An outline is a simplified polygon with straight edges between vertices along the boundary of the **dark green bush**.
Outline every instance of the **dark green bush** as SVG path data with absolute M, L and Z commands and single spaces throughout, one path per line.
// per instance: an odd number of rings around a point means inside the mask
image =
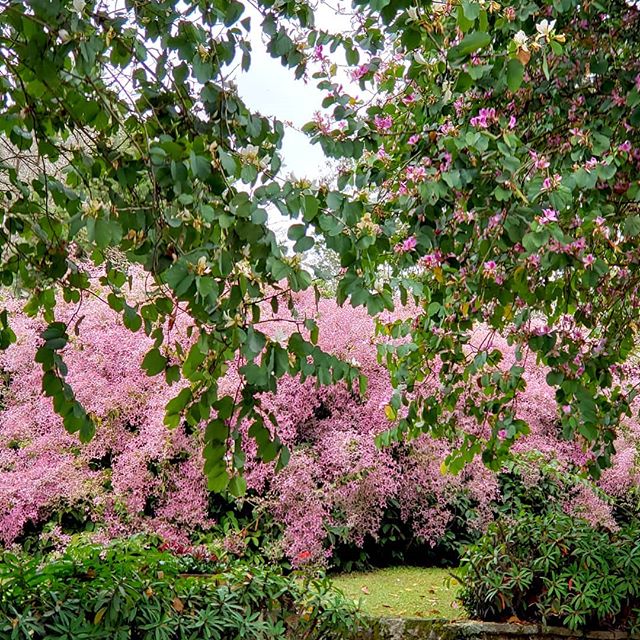
M 556 511 L 539 514 L 524 511 L 513 517 L 503 516 L 491 525 L 485 535 L 462 554 L 460 575 L 463 586 L 461 598 L 470 616 L 488 620 L 504 620 L 514 616 L 523 620 L 538 621 L 548 624 L 562 624 L 572 629 L 585 628 L 613 628 L 638 630 L 640 618 L 640 524 L 636 519 L 615 532 L 594 528 L 585 521 Z
M 188 552 L 182 556 L 159 550 L 140 537 L 103 546 L 83 543 L 69 548 L 62 556 L 43 558 L 5 552 L 0 557 L 0 639 L 95 640 L 199 640 L 293 638 L 317 639 L 349 637 L 359 623 L 357 612 L 326 580 L 283 575 L 278 569 L 253 562 L 249 565 L 237 559 L 220 561 L 212 557 L 193 558 Z M 193 574 L 194 567 L 207 573 Z

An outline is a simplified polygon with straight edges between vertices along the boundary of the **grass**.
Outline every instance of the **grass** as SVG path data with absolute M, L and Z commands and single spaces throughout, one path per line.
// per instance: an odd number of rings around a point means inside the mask
M 333 578 L 334 584 L 344 592 L 346 596 L 360 602 L 364 613 L 378 617 L 409 617 L 440 618 L 453 620 L 465 617 L 464 611 L 456 600 L 456 596 L 459 586 L 446 570 L 437 568 L 399 567 L 376 570 L 371 572 L 343 574 Z

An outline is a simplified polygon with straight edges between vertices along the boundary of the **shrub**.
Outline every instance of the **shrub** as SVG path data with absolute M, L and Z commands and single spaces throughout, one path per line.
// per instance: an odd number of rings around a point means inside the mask
M 521 511 L 516 517 L 504 516 L 491 524 L 483 537 L 465 550 L 461 558 L 460 576 L 464 586 L 461 593 L 462 602 L 471 616 L 489 620 L 505 620 L 515 616 L 520 619 L 567 626 L 572 629 L 585 628 L 615 628 L 637 630 L 640 618 L 640 522 L 636 520 L 618 529 L 595 528 L 584 520 L 555 509 L 542 514 Z
M 83 543 L 69 546 L 63 555 L 44 559 L 5 551 L 0 559 L 0 638 L 58 639 L 161 640 L 208 638 L 213 640 L 239 638 L 344 638 L 353 632 L 359 621 L 354 605 L 349 603 L 323 579 L 302 579 L 294 575 L 288 577 L 272 567 L 255 563 L 248 565 L 237 560 L 223 561 L 188 551 L 180 555 L 156 548 L 139 538 L 111 542 L 106 546 Z

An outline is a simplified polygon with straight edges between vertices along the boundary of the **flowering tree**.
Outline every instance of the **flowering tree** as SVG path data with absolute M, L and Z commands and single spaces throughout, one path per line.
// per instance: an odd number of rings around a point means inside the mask
M 312 283 L 299 258 L 320 234 L 343 266 L 336 298 L 375 314 L 414 297 L 415 316 L 387 323 L 381 330 L 395 340 L 380 344 L 380 360 L 391 370 L 394 392 L 385 412 L 393 428 L 382 440 L 423 433 L 463 438 L 447 460 L 454 471 L 478 454 L 494 468 L 528 425 L 516 411 L 527 357 L 547 365 L 565 436 L 585 444 L 593 472 L 609 463 L 620 418 L 629 412 L 634 390 L 627 386 L 624 367 L 634 347 L 638 301 L 637 279 L 640 97 L 639 10 L 632 3 L 561 0 L 506 4 L 488 1 L 410 3 L 406 0 L 355 0 L 355 34 L 334 36 L 313 29 L 313 12 L 305 2 L 256 2 L 270 53 L 302 76 L 310 59 L 315 60 L 330 112 L 307 126 L 328 155 L 349 160 L 335 190 L 284 180 L 279 174 L 283 124 L 248 111 L 226 79 L 236 61 L 246 68 L 251 60 L 245 4 L 236 0 L 105 4 L 79 0 L 6 1 L 0 4 L 0 128 L 4 138 L 0 281 L 29 291 L 27 311 L 48 321 L 36 358 L 43 368 L 43 388 L 69 431 L 89 440 L 96 423 L 68 385 L 62 353 L 82 311 L 68 321 L 56 317 L 56 286 L 63 284 L 66 302 L 78 305 L 97 293 L 91 273 L 78 258 L 86 254 L 100 269 L 106 300 L 132 331 L 143 329 L 152 341 L 143 363 L 147 372 L 184 385 L 166 407 L 167 425 L 208 423 L 204 452 L 210 488 L 243 491 L 241 425 L 249 419 L 262 458 L 284 461 L 277 436 L 266 425 L 276 417 L 258 402 L 285 375 L 313 376 L 322 384 L 343 380 L 366 389 L 358 370 L 317 347 L 317 323 L 291 318 L 296 328 L 282 344 L 264 332 L 268 304 L 275 312 Z M 342 47 L 356 83 L 373 94 L 365 103 L 343 90 L 324 46 Z M 517 345 L 514 363 L 504 372 L 499 351 L 470 338 L 482 321 Z M 296 255 L 287 255 L 266 224 L 269 204 L 294 221 L 288 232 Z M 143 296 L 127 293 L 128 263 L 140 264 L 149 278 Z M 188 350 L 173 338 L 172 328 L 183 313 L 192 320 Z M 237 387 L 221 393 L 218 382 L 231 366 L 238 368 Z M 14 339 L 6 309 L 1 315 L 0 347 Z M 307 56 L 295 33 L 304 33 L 313 48 Z
M 609 463 L 620 418 L 628 413 L 636 389 L 624 366 L 635 348 L 639 304 L 638 273 L 640 221 L 640 13 L 634 3 L 560 1 L 516 3 L 478 2 L 429 2 L 410 7 L 401 1 L 355 2 L 363 11 L 355 38 L 344 43 L 354 79 L 372 98 L 360 100 L 344 89 L 324 46 L 338 44 L 328 33 L 312 38 L 318 78 L 333 112 L 307 126 L 328 155 L 351 159 L 326 203 L 347 233 L 329 233 L 328 246 L 341 253 L 344 269 L 337 300 L 366 305 L 373 313 L 391 306 L 392 291 L 415 301 L 419 310 L 408 320 L 384 324 L 380 330 L 403 341 L 382 347 L 381 356 L 391 372 L 395 393 L 386 411 L 397 422 L 389 436 L 426 433 L 464 437 L 447 462 L 455 470 L 481 452 L 486 463 L 497 468 L 506 450 L 531 427 L 517 415 L 526 361 L 531 358 L 547 367 L 547 381 L 554 389 L 563 435 L 584 444 L 593 473 Z M 472 334 L 481 322 L 516 346 L 514 362 L 505 371 L 490 339 L 474 344 Z M 323 218 L 314 221 L 318 230 L 329 229 Z
M 67 433 L 49 398 L 40 392 L 41 368 L 33 359 L 39 348 L 39 335 L 47 323 L 29 317 L 20 310 L 24 300 L 6 300 L 17 339 L 1 356 L 0 365 L 5 376 L 0 416 L 0 540 L 6 544 L 13 543 L 30 530 L 38 531 L 47 521 L 56 526 L 49 533 L 55 543 L 65 543 L 70 521 L 82 530 L 89 521 L 99 526 L 101 535 L 108 538 L 147 529 L 181 542 L 188 540 L 187 531 L 207 530 L 213 523 L 208 514 L 208 493 L 201 467 L 202 433 L 190 431 L 187 425 L 171 430 L 163 424 L 165 406 L 175 391 L 144 375 L 141 363 L 152 342 L 147 336 L 130 332 L 108 306 L 95 297 L 83 305 L 82 333 L 72 335 L 65 353 L 69 380 L 78 398 L 99 428 L 91 442 L 81 445 L 75 435 Z M 58 312 L 61 321 L 72 322 L 77 308 L 72 304 L 60 304 Z

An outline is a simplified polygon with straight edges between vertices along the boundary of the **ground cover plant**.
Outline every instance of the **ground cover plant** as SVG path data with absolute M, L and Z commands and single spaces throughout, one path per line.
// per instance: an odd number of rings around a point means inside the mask
M 232 557 L 220 559 L 203 548 L 172 551 L 158 549 L 159 541 L 137 537 L 104 545 L 76 542 L 60 555 L 47 558 L 3 552 L 0 558 L 0 637 L 15 639 L 44 639 L 75 640 L 89 638 L 150 640 L 264 638 L 348 638 L 355 632 L 360 621 L 355 609 L 324 579 L 286 577 L 276 568 L 253 562 L 249 565 Z

